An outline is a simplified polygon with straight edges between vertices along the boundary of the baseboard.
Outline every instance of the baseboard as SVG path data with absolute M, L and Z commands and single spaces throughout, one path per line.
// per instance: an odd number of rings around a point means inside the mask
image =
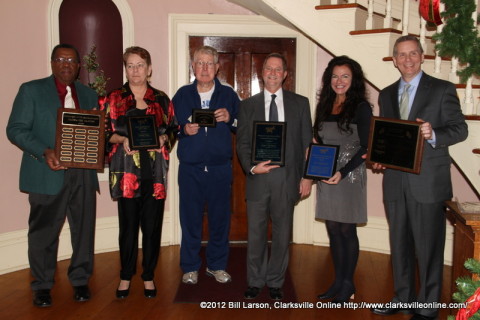
M 369 217 L 366 225 L 357 227 L 357 231 L 360 245 L 360 250 L 363 251 L 376 252 L 384 254 L 390 254 L 390 249 L 388 225 L 386 218 L 376 217 Z M 447 222 L 446 233 L 446 240 L 444 254 L 444 264 L 451 266 L 453 259 L 453 235 L 454 229 L 452 225 Z M 329 246 L 329 239 L 323 222 L 315 222 L 317 231 L 313 243 L 314 245 L 325 246 Z
M 28 229 L 0 234 L 0 275 L 29 267 L 27 252 L 27 237 Z M 389 254 L 388 225 L 385 218 L 369 217 L 369 221 L 367 225 L 358 228 L 358 234 L 360 241 L 360 246 L 362 251 L 369 251 Z M 96 226 L 95 253 L 118 251 L 118 218 L 115 216 L 97 219 Z M 70 234 L 68 223 L 66 223 L 61 234 L 58 256 L 58 260 L 69 259 L 71 255 Z M 447 224 L 447 232 L 445 252 L 445 265 L 452 265 L 453 231 L 453 227 Z M 320 231 L 314 239 L 313 245 L 328 246 L 328 237 L 324 231 L 324 225 L 320 222 L 315 222 L 316 226 Z M 169 239 L 162 239 L 162 245 L 168 245 L 172 243 Z

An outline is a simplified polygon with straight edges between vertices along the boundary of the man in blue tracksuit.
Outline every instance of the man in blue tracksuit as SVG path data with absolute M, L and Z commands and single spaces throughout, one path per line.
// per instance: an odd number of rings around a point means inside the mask
M 181 87 L 172 99 L 178 121 L 180 125 L 179 142 L 177 154 L 180 162 L 178 177 L 180 200 L 180 222 L 182 230 L 182 235 L 180 257 L 180 265 L 184 273 L 182 281 L 188 284 L 196 284 L 198 280 L 198 274 L 201 264 L 199 253 L 201 245 L 203 215 L 206 207 L 208 212 L 208 222 L 209 238 L 206 254 L 207 265 L 206 273 L 221 283 L 231 282 L 231 276 L 225 271 L 228 259 L 229 245 L 228 239 L 230 226 L 230 203 L 232 176 L 232 134 L 236 129 L 236 117 L 240 101 L 238 95 L 230 86 L 222 84 L 216 77 L 219 68 L 218 53 L 213 47 L 204 46 L 196 50 L 193 57 L 192 66 L 195 76 L 195 81 L 191 84 Z M 214 115 L 217 123 L 215 127 L 200 127 L 198 123 L 193 123 L 192 116 L 193 109 L 205 109 L 214 110 Z

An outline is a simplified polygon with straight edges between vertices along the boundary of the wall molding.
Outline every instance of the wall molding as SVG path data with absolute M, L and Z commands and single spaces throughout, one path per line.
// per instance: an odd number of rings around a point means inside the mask
M 27 252 L 28 246 L 27 238 L 28 230 L 25 229 L 1 234 L 0 235 L 0 274 L 4 274 L 18 270 L 29 268 Z M 358 228 L 358 234 L 360 242 L 360 250 L 367 251 L 390 254 L 388 235 L 388 226 L 386 218 L 370 217 L 367 225 Z M 118 217 L 97 218 L 96 228 L 95 249 L 95 254 L 107 252 L 118 251 Z M 60 242 L 58 256 L 58 261 L 62 260 L 69 259 L 72 253 L 70 242 L 70 232 L 67 221 L 60 235 Z M 316 236 L 314 241 L 309 244 L 320 246 L 329 246 L 328 236 L 326 234 L 324 222 L 315 222 L 314 227 Z M 447 223 L 447 232 L 444 263 L 447 265 L 452 265 L 453 231 L 453 226 Z M 170 245 L 171 243 L 162 237 L 162 246 Z

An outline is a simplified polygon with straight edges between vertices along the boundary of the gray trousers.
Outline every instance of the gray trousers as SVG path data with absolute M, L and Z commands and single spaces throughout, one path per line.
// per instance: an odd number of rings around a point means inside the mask
M 294 202 L 286 196 L 285 179 L 279 179 L 283 170 L 275 172 L 275 169 L 267 175 L 269 175 L 265 181 L 265 190 L 259 199 L 254 201 L 247 199 L 248 233 L 247 262 L 247 276 L 248 286 L 261 288 L 266 285 L 271 288 L 281 288 L 283 285 L 288 264 L 289 258 L 289 245 L 291 237 L 293 220 Z M 272 240 L 270 254 L 268 248 L 268 223 L 270 218 L 272 222 Z
M 389 225 L 390 233 L 391 255 L 394 280 L 395 295 L 393 302 L 410 302 L 417 301 L 423 303 L 440 302 L 442 285 L 446 224 L 445 207 L 443 202 L 433 203 L 423 203 L 417 202 L 411 193 L 407 180 L 404 176 L 402 182 L 403 196 L 400 200 L 385 202 Z M 435 317 L 439 310 L 432 308 L 417 309 L 415 312 L 426 316 Z M 420 288 L 416 294 L 415 276 L 416 272 L 416 262 L 418 262 L 418 271 Z

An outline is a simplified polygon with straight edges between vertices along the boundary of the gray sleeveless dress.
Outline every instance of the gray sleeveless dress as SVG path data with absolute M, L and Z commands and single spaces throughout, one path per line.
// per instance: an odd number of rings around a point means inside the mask
M 317 196 L 315 217 L 318 219 L 335 221 L 345 223 L 367 223 L 366 188 L 366 168 L 364 162 L 344 177 L 337 185 L 330 185 L 318 180 L 316 195 Z M 357 130 L 357 124 L 349 124 L 353 134 L 349 134 L 338 129 L 337 122 L 325 121 L 319 135 L 325 144 L 340 145 L 339 156 L 337 163 L 337 171 L 346 165 L 360 148 L 360 141 Z

